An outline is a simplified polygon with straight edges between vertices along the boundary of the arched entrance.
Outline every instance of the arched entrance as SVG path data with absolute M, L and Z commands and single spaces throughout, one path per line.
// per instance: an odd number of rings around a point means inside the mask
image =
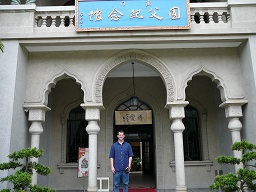
M 116 135 L 119 130 L 123 130 L 125 133 L 125 141 L 130 143 L 132 147 L 134 155 L 132 163 L 132 168 L 130 176 L 130 187 L 155 187 L 155 165 L 154 152 L 154 134 L 153 117 L 153 113 L 149 106 L 145 103 L 139 100 L 137 105 L 132 105 L 129 99 L 118 106 L 115 112 L 114 119 L 113 139 L 116 143 L 117 139 Z M 143 121 L 142 119 L 148 116 L 147 120 Z
M 104 138 L 106 138 L 106 149 L 109 150 L 116 138 L 114 115 L 120 105 L 135 95 L 153 111 L 153 120 L 152 124 L 153 130 L 152 138 L 153 156 L 154 163 L 152 167 L 153 174 L 145 174 L 141 171 L 139 179 L 134 171 L 131 178 L 129 187 L 155 187 L 158 189 L 164 189 L 164 173 L 166 169 L 164 163 L 165 157 L 170 156 L 170 154 L 165 153 L 163 146 L 164 142 L 161 138 L 163 137 L 164 127 L 168 127 L 169 125 L 164 125 L 164 116 L 162 115 L 165 111 L 164 107 L 166 103 L 174 100 L 174 84 L 172 80 L 172 75 L 166 70 L 165 65 L 160 63 L 156 58 L 149 59 L 151 56 L 140 51 L 129 50 L 119 54 L 115 57 L 110 59 L 103 67 L 99 69 L 98 75 L 93 92 L 95 96 L 95 101 L 99 103 L 103 102 L 105 110 L 104 112 L 103 121 L 106 120 L 106 129 L 100 129 L 102 134 L 104 130 Z M 106 169 L 106 174 L 110 179 L 110 188 L 112 188 L 113 178 L 112 172 Z M 130 142 L 135 142 L 134 145 L 137 145 L 137 149 L 144 145 L 137 141 L 138 139 Z M 132 63 L 134 63 L 135 86 L 133 86 L 133 82 Z M 164 135 L 171 139 L 171 134 L 170 131 Z M 130 130 L 135 129 L 137 124 L 130 126 Z M 171 143 L 168 141 L 168 148 L 171 149 Z M 126 139 L 133 139 L 130 134 Z M 106 158 L 106 162 L 110 162 L 108 156 Z M 134 183 L 134 181 L 142 181 L 139 183 Z M 144 184 L 149 181 L 148 185 Z M 144 144 L 148 146 L 150 143 Z

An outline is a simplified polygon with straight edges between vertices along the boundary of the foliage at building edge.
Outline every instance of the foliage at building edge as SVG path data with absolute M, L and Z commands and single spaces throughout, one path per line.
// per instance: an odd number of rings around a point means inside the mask
M 43 155 L 43 151 L 42 149 L 40 150 L 36 148 L 25 148 L 15 152 L 11 153 L 11 154 L 7 156 L 10 158 L 10 161 L 5 163 L 1 163 L 0 166 L 0 170 L 5 170 L 14 169 L 15 171 L 14 175 L 9 175 L 5 177 L 0 179 L 1 183 L 6 181 L 12 183 L 13 185 L 13 191 L 18 192 L 23 192 L 27 191 L 34 192 L 49 192 L 54 191 L 46 187 L 42 187 L 37 185 L 33 185 L 31 184 L 33 171 L 34 170 L 40 175 L 42 175 L 47 176 L 51 171 L 49 167 L 36 162 L 31 161 L 31 158 L 38 158 L 42 156 Z M 11 192 L 12 190 L 10 189 L 4 189 L 0 191 L 1 192 Z
M 221 191 L 226 192 L 232 192 L 236 191 L 243 192 L 247 191 L 249 189 L 252 191 L 256 191 L 256 171 L 254 170 L 256 167 L 256 162 L 255 164 L 256 156 L 256 145 L 253 144 L 246 141 L 247 140 L 243 140 L 240 142 L 235 142 L 232 146 L 232 150 L 241 151 L 242 151 L 242 157 L 241 159 L 230 156 L 226 156 L 222 155 L 217 158 L 216 159 L 219 164 L 226 164 L 237 165 L 241 164 L 243 166 L 235 173 L 230 173 L 216 176 L 213 184 L 209 186 L 213 190 L 217 190 L 221 189 Z

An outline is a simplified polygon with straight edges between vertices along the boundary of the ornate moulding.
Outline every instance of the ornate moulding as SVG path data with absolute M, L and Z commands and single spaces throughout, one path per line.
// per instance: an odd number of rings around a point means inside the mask
M 162 61 L 161 61 L 157 58 L 147 53 L 137 50 L 130 50 L 119 53 L 108 60 L 106 62 L 98 71 L 95 77 L 94 84 L 93 96 L 96 103 L 102 103 L 102 93 L 104 82 L 109 72 L 115 68 L 119 65 L 130 61 L 138 61 L 153 68 L 160 73 L 160 77 L 161 76 L 166 87 L 167 95 L 167 102 L 171 102 L 175 100 L 175 89 L 173 77 L 171 73 Z
M 48 96 L 51 91 L 52 88 L 54 88 L 58 81 L 62 80 L 63 79 L 69 78 L 73 79 L 80 85 L 82 90 L 84 94 L 84 101 L 91 102 L 91 92 L 89 88 L 84 82 L 83 79 L 76 74 L 69 71 L 65 69 L 61 72 L 52 76 L 49 77 L 47 82 L 46 80 L 43 85 L 39 88 L 38 97 L 39 98 L 35 99 L 29 98 L 29 96 L 26 96 L 25 101 L 25 105 L 38 104 L 48 105 Z M 28 92 L 27 95 L 30 95 Z

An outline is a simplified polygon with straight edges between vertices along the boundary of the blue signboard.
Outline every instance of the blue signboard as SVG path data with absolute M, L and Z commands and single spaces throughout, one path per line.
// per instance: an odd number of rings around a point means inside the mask
M 126 30 L 169 29 L 190 29 L 190 19 L 189 6 L 188 0 L 128 0 L 124 1 L 116 0 L 76 0 L 76 31 L 88 31 L 111 30 Z

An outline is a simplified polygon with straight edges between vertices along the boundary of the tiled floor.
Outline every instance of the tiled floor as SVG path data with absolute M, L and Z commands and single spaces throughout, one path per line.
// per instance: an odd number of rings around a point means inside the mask
M 153 175 L 142 175 L 141 172 L 130 173 L 130 182 L 129 187 L 132 188 L 142 187 L 147 188 L 155 188 L 155 179 Z M 211 190 L 207 189 L 188 189 L 188 192 L 208 192 Z M 157 192 L 175 192 L 175 190 L 173 189 L 171 190 L 157 190 Z
M 134 172 L 130 174 L 130 181 L 129 188 L 155 188 L 155 179 L 153 175 L 142 175 L 141 172 Z M 207 189 L 188 189 L 188 192 L 208 192 L 211 190 Z M 169 190 L 157 190 L 157 192 L 175 192 L 174 188 Z M 85 192 L 83 191 L 74 191 L 71 190 L 67 191 L 57 191 L 60 192 Z M 113 192 L 111 189 L 110 192 Z

